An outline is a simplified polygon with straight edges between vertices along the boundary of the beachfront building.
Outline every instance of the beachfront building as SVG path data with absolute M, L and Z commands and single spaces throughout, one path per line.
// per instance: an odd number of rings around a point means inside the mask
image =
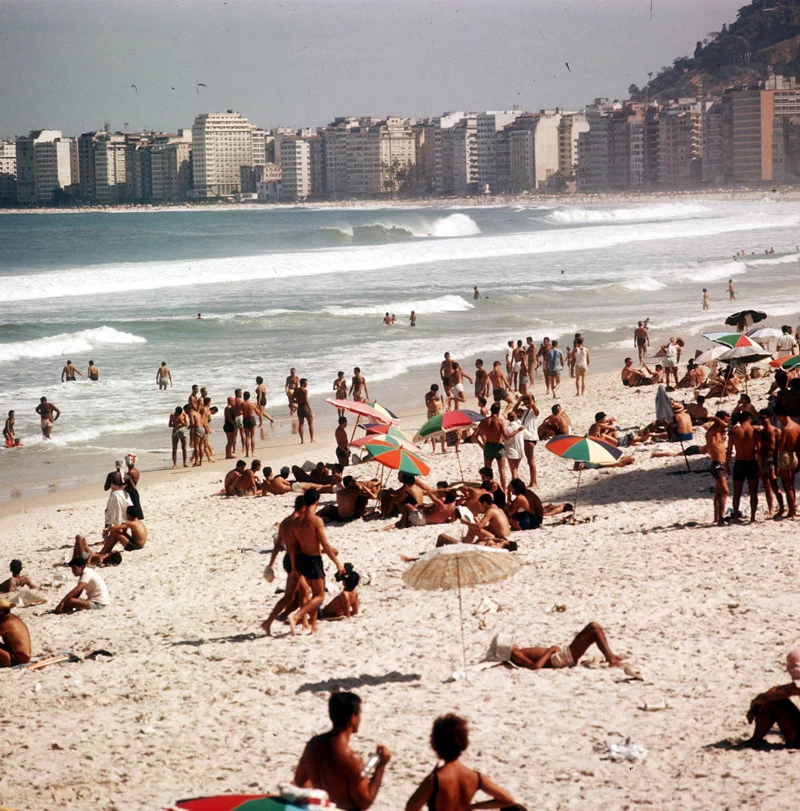
M 191 132 L 180 130 L 177 136 L 167 136 L 156 138 L 150 149 L 151 183 L 151 201 L 156 202 L 182 202 L 187 200 L 192 187 L 192 153 Z
M 527 113 L 519 117 L 509 129 L 510 151 L 510 189 L 516 193 L 527 191 L 534 192 L 543 188 L 548 179 L 559 171 L 560 147 L 559 128 L 561 121 L 561 113 L 557 110 L 543 110 L 535 114 Z
M 728 183 L 758 184 L 772 180 L 772 153 L 774 106 L 774 93 L 757 87 L 745 89 L 726 90 L 722 98 L 723 178 Z
M 78 166 L 77 147 L 73 148 L 73 139 L 64 138 L 60 130 L 32 130 L 28 136 L 16 138 L 17 188 L 17 202 L 25 204 L 51 202 L 55 193 L 69 189 L 73 183 L 73 170 L 77 171 Z
M 562 112 L 558 128 L 558 146 L 559 152 L 558 171 L 565 175 L 573 175 L 577 163 L 578 140 L 581 133 L 588 131 L 589 126 L 585 113 L 579 112 Z
M 506 110 L 504 111 L 487 111 L 478 114 L 476 122 L 477 140 L 476 158 L 477 162 L 477 180 L 481 191 L 487 193 L 496 193 L 498 189 L 498 175 L 497 156 L 498 134 L 508 125 L 512 124 L 522 113 L 518 110 Z
M 240 180 L 242 193 L 257 193 L 258 184 L 264 182 L 281 179 L 281 165 L 273 163 L 262 163 L 240 167 Z
M 477 136 L 477 113 L 450 112 L 434 119 L 434 135 L 436 155 L 435 161 L 436 175 L 436 194 L 441 195 L 463 195 L 474 194 L 478 189 Z
M 436 178 L 436 148 L 434 126 L 433 121 L 421 121 L 412 126 L 415 139 L 415 156 L 414 179 L 420 192 L 431 192 L 435 186 Z
M 15 202 L 17 198 L 16 185 L 17 168 L 16 153 L 16 143 L 13 141 L 0 140 L 0 203 L 6 203 Z
M 268 146 L 273 140 L 271 135 L 265 129 L 256 127 L 251 127 L 251 145 L 252 154 L 251 159 L 253 165 L 259 165 L 268 163 L 267 156 Z
M 94 147 L 94 177 L 95 189 L 94 200 L 105 205 L 113 205 L 127 201 L 127 189 L 128 169 L 131 159 L 127 156 L 128 146 L 126 135 L 122 133 L 103 132 L 99 135 Z
M 303 201 L 312 195 L 312 175 L 311 148 L 309 142 L 304 138 L 297 136 L 283 137 L 281 145 L 281 187 L 280 191 L 281 199 L 287 201 Z
M 658 184 L 660 188 L 668 190 L 688 189 L 697 185 L 702 180 L 702 104 L 694 99 L 680 99 L 675 103 L 665 106 L 660 112 L 658 118 Z
M 240 192 L 240 167 L 253 165 L 252 153 L 253 143 L 252 128 L 247 118 L 232 110 L 222 113 L 205 113 L 197 116 L 192 127 L 193 181 L 192 196 L 199 199 L 226 196 Z
M 720 99 L 703 102 L 702 109 L 702 184 L 721 185 L 724 179 L 723 160 L 722 107 Z

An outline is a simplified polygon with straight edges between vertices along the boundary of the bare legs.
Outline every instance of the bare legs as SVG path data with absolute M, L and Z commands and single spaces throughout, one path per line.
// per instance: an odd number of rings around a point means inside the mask
M 758 478 L 753 479 L 748 479 L 748 491 L 750 499 L 750 523 L 755 522 L 758 502 Z M 739 507 L 744 485 L 744 481 L 734 480 L 733 511 L 735 518 L 740 515 Z
M 312 593 L 311 599 L 306 602 L 302 607 L 288 618 L 292 635 L 296 634 L 296 626 L 298 621 L 307 615 L 310 619 L 311 625 L 311 632 L 316 634 L 317 628 L 317 621 L 318 609 L 323 603 L 325 594 L 324 589 L 324 578 L 314 578 L 308 580 Z
M 530 486 L 534 488 L 538 487 L 537 469 L 535 459 L 535 442 L 526 440 L 524 443 L 524 448 L 526 459 L 528 463 L 530 472 Z
M 800 731 L 800 709 L 788 698 L 761 705 L 757 705 L 753 709 L 755 716 L 755 726 L 752 737 L 746 742 L 752 745 L 759 745 L 775 723 L 777 724 L 788 745 L 796 745 Z
M 781 468 L 779 472 L 781 481 L 786 497 L 789 518 L 796 518 L 795 473 L 794 469 L 785 469 Z
M 611 666 L 620 666 L 621 660 L 611 650 L 609 646 L 603 629 L 597 622 L 590 622 L 584 629 L 579 632 L 569 647 L 573 659 L 576 664 L 586 651 L 592 644 L 596 644 L 599 649 L 607 661 Z
M 173 469 L 177 468 L 177 450 L 178 444 L 180 441 L 182 452 L 182 463 L 185 468 L 187 465 L 187 441 L 185 435 L 177 436 L 173 435 L 172 440 L 172 451 Z
M 715 478 L 714 511 L 714 523 L 718 526 L 724 526 L 724 521 L 727 498 L 729 491 L 727 479 L 723 472 L 719 472 L 719 478 Z

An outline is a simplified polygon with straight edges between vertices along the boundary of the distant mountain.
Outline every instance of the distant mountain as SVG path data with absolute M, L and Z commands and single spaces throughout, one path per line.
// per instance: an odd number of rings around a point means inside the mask
M 671 67 L 663 67 L 648 83 L 650 97 L 661 101 L 711 92 L 717 94 L 732 84 L 749 84 L 768 77 L 770 72 L 790 76 L 800 76 L 800 0 L 755 0 L 738 11 L 736 22 L 723 26 L 720 32 L 710 32 L 703 40 L 698 41 L 692 57 L 678 57 Z M 629 90 L 632 98 L 641 99 L 645 92 L 632 84 Z

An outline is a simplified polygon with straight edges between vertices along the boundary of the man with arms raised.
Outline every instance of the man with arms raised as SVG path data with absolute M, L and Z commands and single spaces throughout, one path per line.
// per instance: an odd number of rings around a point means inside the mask
M 313 737 L 306 745 L 295 773 L 294 782 L 298 787 L 322 789 L 327 792 L 332 802 L 343 811 L 366 811 L 375 801 L 380 788 L 386 766 L 391 758 L 391 753 L 383 746 L 377 746 L 378 765 L 371 779 L 362 776 L 364 765 L 362 760 L 349 746 L 351 736 L 359 731 L 361 719 L 361 700 L 356 694 L 348 692 L 332 693 L 329 702 L 329 715 L 333 726 L 329 732 Z
M 22 664 L 26 664 L 30 661 L 31 651 L 31 645 L 29 632 L 23 621 L 11 613 L 12 603 L 0 597 L 0 668 L 11 667 Z
M 322 521 L 315 513 L 316 507 L 319 500 L 319 493 L 315 490 L 308 490 L 304 495 L 305 511 L 292 525 L 290 531 L 296 543 L 289 548 L 292 571 L 305 578 L 312 590 L 312 598 L 288 618 L 293 635 L 298 621 L 305 616 L 310 616 L 312 634 L 317 631 L 317 614 L 325 595 L 325 576 L 322 558 L 323 552 L 329 557 L 340 573 L 345 572 L 335 553 L 328 543 Z
M 53 404 L 49 403 L 46 397 L 40 397 L 40 404 L 36 407 L 35 412 L 40 415 L 42 435 L 46 439 L 51 439 L 51 433 L 54 422 L 60 417 L 61 413 L 59 409 Z

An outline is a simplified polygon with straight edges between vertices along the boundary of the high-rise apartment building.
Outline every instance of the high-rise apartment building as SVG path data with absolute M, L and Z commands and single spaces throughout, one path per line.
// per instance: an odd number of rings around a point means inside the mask
M 724 179 L 723 155 L 722 116 L 722 106 L 719 100 L 703 102 L 702 119 L 703 142 L 702 147 L 702 184 L 721 185 Z
M 477 143 L 477 179 L 481 191 L 487 190 L 492 193 L 496 192 L 497 180 L 497 133 L 507 125 L 513 123 L 521 114 L 519 110 L 507 110 L 503 111 L 487 111 L 478 114 L 476 123 Z
M 478 189 L 477 136 L 477 113 L 450 112 L 434 119 L 434 136 L 436 152 L 436 192 L 440 195 L 462 195 L 475 193 Z
M 698 184 L 702 178 L 702 104 L 693 99 L 681 99 L 676 103 L 668 105 L 661 110 L 658 120 L 659 131 L 658 150 L 658 184 L 661 189 L 688 189 Z
M 16 149 L 16 143 L 13 141 L 0 140 L 0 202 L 5 203 L 13 202 L 17 200 L 16 181 L 17 172 Z
M 128 177 L 128 165 L 130 161 L 127 154 L 128 148 L 125 134 L 119 133 L 104 132 L 99 135 L 94 146 L 94 174 L 95 192 L 94 199 L 104 205 L 114 205 L 126 201 L 128 197 L 127 181 Z
M 281 143 L 281 199 L 288 201 L 302 201 L 311 196 L 312 181 L 311 149 L 307 140 L 298 136 L 283 137 Z
M 240 166 L 253 164 L 252 151 L 253 143 L 252 130 L 248 119 L 229 109 L 226 113 L 207 113 L 197 116 L 192 127 L 193 177 L 194 184 L 193 195 L 198 198 L 209 198 L 231 195 L 240 191 Z
M 429 192 L 433 190 L 436 180 L 436 150 L 434 124 L 430 122 L 419 122 L 413 126 L 415 141 L 415 150 L 416 160 L 414 174 L 415 180 L 422 192 Z
M 588 131 L 589 127 L 585 114 L 578 112 L 562 112 L 558 130 L 559 152 L 558 171 L 566 175 L 572 175 L 577 164 L 577 150 L 580 133 Z
M 534 192 L 543 188 L 548 179 L 559 171 L 560 149 L 560 127 L 562 115 L 559 111 L 543 111 L 539 113 L 521 115 L 509 129 L 510 147 L 511 189 L 516 192 L 529 191 Z
M 17 200 L 21 203 L 33 203 L 50 202 L 57 190 L 65 190 L 73 184 L 72 172 L 76 162 L 76 154 L 73 154 L 71 139 L 63 137 L 60 130 L 33 130 L 30 135 L 16 139 L 17 179 Z
M 178 138 L 170 138 L 166 141 L 158 140 L 151 146 L 151 200 L 158 202 L 178 202 L 186 200 L 192 187 L 192 142 L 185 139 L 190 133 L 179 133 Z

